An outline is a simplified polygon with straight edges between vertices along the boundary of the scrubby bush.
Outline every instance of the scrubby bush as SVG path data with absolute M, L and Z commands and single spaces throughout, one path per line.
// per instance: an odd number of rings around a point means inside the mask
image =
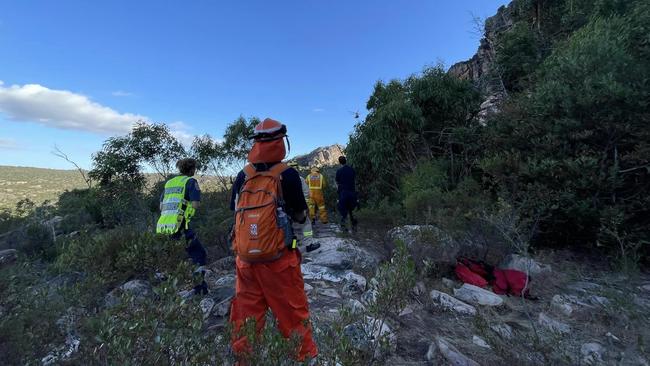
M 55 263 L 55 268 L 62 272 L 78 271 L 97 274 L 103 278 L 106 283 L 118 284 L 132 277 L 152 276 L 156 271 L 163 271 L 174 267 L 185 258 L 184 248 L 185 244 L 183 240 L 175 241 L 166 236 L 157 235 L 149 232 L 140 232 L 133 228 L 123 227 L 95 235 L 83 234 L 61 243 L 59 247 L 59 253 Z

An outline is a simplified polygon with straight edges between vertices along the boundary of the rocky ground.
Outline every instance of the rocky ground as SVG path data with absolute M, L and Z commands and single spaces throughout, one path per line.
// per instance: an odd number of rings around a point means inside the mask
M 384 364 L 397 365 L 493 365 L 510 364 L 625 365 L 648 365 L 648 355 L 643 347 L 647 345 L 650 304 L 650 278 L 644 275 L 631 279 L 580 263 L 566 253 L 547 253 L 535 261 L 512 255 L 502 263 L 502 267 L 527 271 L 532 275 L 531 292 L 537 299 L 533 300 L 497 295 L 489 291 L 458 282 L 451 276 L 435 278 L 421 278 L 413 289 L 407 306 L 394 318 L 388 319 L 381 332 L 388 332 L 394 351 L 379 356 Z M 376 243 L 368 243 L 340 233 L 334 225 L 319 225 L 315 227 L 316 239 L 322 246 L 317 251 L 303 254 L 302 269 L 316 333 L 343 308 L 362 312 L 373 299 L 373 273 L 382 259 L 382 247 Z M 222 324 L 233 292 L 234 278 L 232 271 L 233 258 L 225 258 L 210 265 L 209 282 L 213 292 L 201 304 L 212 327 Z
M 380 321 L 368 315 L 367 308 L 372 307 L 381 284 L 375 278 L 378 266 L 387 259 L 384 244 L 376 240 L 360 239 L 363 235 L 341 233 L 335 225 L 319 225 L 315 226 L 316 240 L 322 245 L 318 250 L 308 253 L 304 251 L 302 269 L 317 341 L 325 344 L 326 331 L 340 316 L 342 311 L 357 315 L 356 323 L 347 324 L 342 331 L 354 341 L 352 346 L 363 350 L 374 349 L 375 364 L 406 365 L 647 365 L 650 358 L 647 349 L 650 336 L 650 277 L 644 273 L 632 277 L 615 274 L 567 252 L 548 252 L 537 255 L 534 260 L 514 255 L 504 258 L 500 266 L 528 271 L 532 277 L 530 288 L 535 300 L 496 295 L 490 291 L 458 282 L 443 264 L 456 252 L 438 240 L 441 251 L 437 257 L 441 261 L 434 267 L 438 272 L 422 274 L 410 291 L 402 310 Z M 203 312 L 205 331 L 222 329 L 225 325 L 234 291 L 234 257 L 225 257 L 206 266 L 205 278 L 211 293 L 196 302 Z M 81 340 L 72 331 L 75 318 L 82 316 L 72 310 L 58 321 L 65 337 L 60 345 L 41 361 L 45 365 L 53 365 L 75 354 Z M 110 307 L 120 301 L 120 294 L 129 293 L 137 299 L 151 297 L 152 284 L 142 280 L 132 280 L 110 291 L 105 298 L 105 306 Z M 418 226 L 396 229 L 387 237 L 395 240 L 395 234 L 410 247 L 416 247 Z M 0 264 L 8 265 L 15 260 L 15 250 L 0 251 Z M 381 348 L 372 346 L 382 341 Z

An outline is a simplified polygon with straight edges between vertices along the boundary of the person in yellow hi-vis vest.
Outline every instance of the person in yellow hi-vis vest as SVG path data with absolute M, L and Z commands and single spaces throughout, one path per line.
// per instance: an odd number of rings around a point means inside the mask
M 310 174 L 305 178 L 309 187 L 309 199 L 308 204 L 310 219 L 315 223 L 316 213 L 316 209 L 318 209 L 320 222 L 324 224 L 328 223 L 327 211 L 325 205 L 323 190 L 326 184 L 325 180 L 318 167 L 313 167 Z
M 184 236 L 187 245 L 186 250 L 188 256 L 195 265 L 200 266 L 196 274 L 203 274 L 202 268 L 206 263 L 207 252 L 200 242 L 197 234 L 192 224 L 192 220 L 200 203 L 201 192 L 197 180 L 193 177 L 197 169 L 196 159 L 186 158 L 178 161 L 176 165 L 179 170 L 180 175 L 170 179 L 166 183 L 160 199 L 160 207 L 161 215 L 156 226 L 156 233 L 166 235 L 175 240 L 179 240 Z M 206 294 L 208 291 L 206 282 L 202 280 L 200 284 L 190 291 L 183 291 L 183 297 L 199 294 Z

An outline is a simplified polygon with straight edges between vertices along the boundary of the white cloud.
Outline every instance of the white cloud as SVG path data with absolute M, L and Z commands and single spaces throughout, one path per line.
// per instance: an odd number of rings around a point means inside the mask
M 135 122 L 149 120 L 146 116 L 128 113 L 121 113 L 93 101 L 86 96 L 65 90 L 54 90 L 37 84 L 13 85 L 6 88 L 0 80 L 0 112 L 4 113 L 9 119 L 20 122 L 32 122 L 55 128 L 77 130 L 103 134 L 116 134 L 129 132 Z
M 191 126 L 182 121 L 176 121 L 168 124 L 171 134 L 177 138 L 182 144 L 187 146 L 191 145 L 194 139 L 194 135 L 190 133 Z
M 314 111 L 312 112 L 321 113 L 319 112 L 323 112 L 326 110 L 321 108 L 316 108 L 312 110 Z
M 0 150 L 12 150 L 17 149 L 19 148 L 14 139 L 0 139 Z
M 134 96 L 134 94 L 133 93 L 120 90 L 116 90 L 118 91 L 114 91 L 111 93 L 113 96 L 120 97 L 127 97 Z

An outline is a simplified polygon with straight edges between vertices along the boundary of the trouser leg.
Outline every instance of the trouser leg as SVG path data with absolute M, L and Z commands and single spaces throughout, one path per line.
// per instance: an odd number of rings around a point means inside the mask
M 280 331 L 284 337 L 290 337 L 295 334 L 300 337 L 301 341 L 299 348 L 296 351 L 296 357 L 298 361 L 303 361 L 308 357 L 313 358 L 317 355 L 318 351 L 312 335 L 312 329 L 309 319 L 309 313 L 307 297 L 304 291 L 304 284 L 299 264 L 295 266 L 289 266 L 279 272 L 271 272 L 266 275 L 260 274 L 260 281 L 267 301 L 277 320 Z M 292 253 L 286 255 L 298 255 Z
M 192 262 L 198 266 L 204 266 L 207 262 L 207 252 L 200 242 L 196 233 L 192 229 L 188 229 L 184 232 L 187 245 L 185 249 Z M 194 287 L 195 294 L 208 294 L 208 286 L 204 279 L 204 272 L 196 273 L 196 284 Z
M 324 224 L 328 223 L 328 218 L 327 211 L 325 205 L 325 201 L 321 191 L 321 193 L 319 196 L 315 197 L 317 206 L 318 206 L 319 216 L 319 220 Z
M 314 199 L 310 197 L 310 198 L 308 201 L 308 206 L 309 216 L 310 220 L 314 220 L 316 216 L 316 203 Z
M 313 232 L 312 225 L 310 220 L 305 220 L 305 222 L 302 226 L 303 242 L 305 245 L 309 245 L 313 237 Z
M 265 317 L 268 306 L 261 287 L 257 280 L 252 267 L 242 268 L 236 268 L 236 281 L 235 296 L 231 304 L 230 320 L 233 326 L 232 339 L 232 347 L 233 351 L 238 358 L 244 357 L 247 353 L 251 352 L 251 348 L 247 338 L 242 332 L 242 328 L 248 319 L 254 319 L 256 327 L 256 334 L 259 334 L 263 328 L 265 323 Z
M 200 266 L 205 265 L 207 260 L 207 253 L 205 249 L 199 240 L 197 234 L 191 229 L 186 229 L 185 232 L 185 237 L 187 244 L 186 251 L 192 262 Z

